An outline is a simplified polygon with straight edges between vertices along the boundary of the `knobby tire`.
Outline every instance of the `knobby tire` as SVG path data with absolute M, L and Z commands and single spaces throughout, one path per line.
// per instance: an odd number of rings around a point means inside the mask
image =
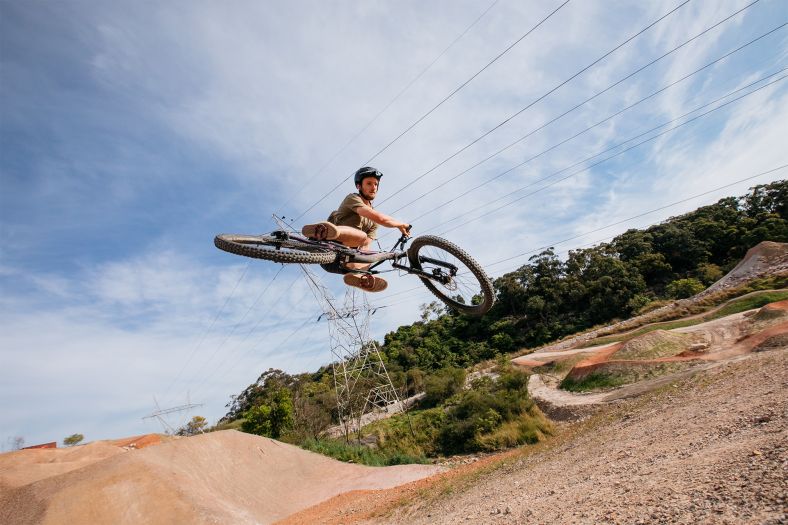
M 271 235 L 261 235 L 257 236 L 232 234 L 222 234 L 215 237 L 214 243 L 217 248 L 233 254 L 282 263 L 313 264 L 327 264 L 333 262 L 336 258 L 337 254 L 330 249 L 302 242 L 295 239 L 281 239 Z
M 448 241 L 439 237 L 426 235 L 418 237 L 413 240 L 408 250 L 408 257 L 412 268 L 423 269 L 419 257 L 419 251 L 426 247 L 433 247 L 446 252 L 464 264 L 473 275 L 479 286 L 479 293 L 481 297 L 479 304 L 468 304 L 456 301 L 448 294 L 439 289 L 431 279 L 419 276 L 422 282 L 435 296 L 448 306 L 457 311 L 467 315 L 480 316 L 489 311 L 495 302 L 495 295 L 492 283 L 478 262 L 459 247 Z

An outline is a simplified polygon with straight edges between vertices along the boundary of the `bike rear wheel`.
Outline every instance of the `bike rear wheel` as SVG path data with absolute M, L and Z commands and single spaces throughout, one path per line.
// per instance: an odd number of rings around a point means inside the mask
M 495 301 L 493 285 L 478 262 L 456 245 L 439 237 L 431 236 L 421 236 L 413 240 L 408 250 L 408 256 L 411 267 L 430 274 L 435 278 L 419 277 L 425 286 L 439 299 L 452 309 L 467 315 L 479 316 L 489 311 Z
M 214 242 L 216 247 L 224 251 L 238 255 L 284 263 L 317 264 L 327 264 L 333 262 L 337 254 L 329 248 L 273 234 L 267 234 L 258 236 L 237 234 L 222 234 L 216 236 Z

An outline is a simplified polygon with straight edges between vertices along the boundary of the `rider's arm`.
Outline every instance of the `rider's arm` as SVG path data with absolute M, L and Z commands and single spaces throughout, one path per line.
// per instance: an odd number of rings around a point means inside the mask
M 356 213 L 361 216 L 367 218 L 380 225 L 387 227 L 399 229 L 401 233 L 409 236 L 408 224 L 397 220 L 370 207 L 365 205 L 354 208 Z

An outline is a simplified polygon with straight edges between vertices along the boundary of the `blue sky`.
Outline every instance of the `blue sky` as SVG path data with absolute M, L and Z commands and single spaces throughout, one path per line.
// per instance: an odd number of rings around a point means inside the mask
M 323 219 L 353 186 L 349 183 L 325 195 L 366 161 L 385 172 L 377 207 L 414 224 L 414 233 L 442 233 L 484 262 L 493 278 L 526 262 L 528 256 L 495 265 L 510 256 L 553 245 L 560 253 L 650 224 L 786 176 L 785 168 L 741 183 L 734 182 L 788 164 L 785 143 L 788 102 L 783 70 L 788 64 L 788 6 L 779 0 L 763 0 L 675 51 L 676 47 L 750 3 L 743 1 L 691 1 L 575 78 L 571 77 L 682 2 L 570 1 L 383 152 L 383 148 L 561 4 L 531 1 L 283 2 L 103 2 L 53 1 L 0 3 L 0 357 L 1 438 L 23 436 L 28 444 L 56 440 L 78 431 L 91 440 L 158 431 L 158 425 L 140 418 L 154 411 L 154 395 L 162 407 L 202 402 L 196 412 L 214 421 L 224 413 L 224 404 L 270 366 L 291 372 L 312 371 L 330 360 L 327 324 L 314 322 L 321 311 L 296 269 L 243 259 L 214 249 L 211 238 L 221 232 L 260 233 L 274 229 L 271 213 L 301 218 L 297 223 Z M 372 333 L 377 337 L 418 317 L 418 305 L 431 300 L 414 279 L 392 276 L 390 290 L 370 300 L 386 307 L 373 316 Z M 586 166 L 634 143 L 583 163 L 596 154 L 666 122 L 686 123 L 685 113 L 720 99 L 701 113 L 733 99 L 721 98 L 739 89 L 740 100 L 586 170 Z M 613 118 L 608 117 L 775 28 L 772 33 Z M 533 131 L 666 53 L 662 59 L 537 132 Z M 703 193 L 700 197 L 603 230 L 606 225 Z M 448 229 L 493 209 L 491 202 L 515 203 L 455 229 Z M 527 134 L 527 138 L 472 169 L 467 169 Z M 323 279 L 340 297 L 344 290 L 334 276 Z M 599 122 L 595 127 L 558 147 L 549 148 Z M 446 222 L 480 206 L 464 219 Z M 494 178 L 533 156 L 527 164 Z

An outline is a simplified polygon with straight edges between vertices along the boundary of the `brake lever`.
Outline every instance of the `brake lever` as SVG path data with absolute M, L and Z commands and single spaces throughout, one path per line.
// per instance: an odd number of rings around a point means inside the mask
M 402 234 L 398 241 L 397 241 L 392 249 L 393 252 L 399 245 L 400 249 L 404 249 L 405 244 L 410 240 L 410 237 L 405 235 L 406 234 Z M 407 226 L 407 230 L 409 233 L 412 227 L 412 224 Z

